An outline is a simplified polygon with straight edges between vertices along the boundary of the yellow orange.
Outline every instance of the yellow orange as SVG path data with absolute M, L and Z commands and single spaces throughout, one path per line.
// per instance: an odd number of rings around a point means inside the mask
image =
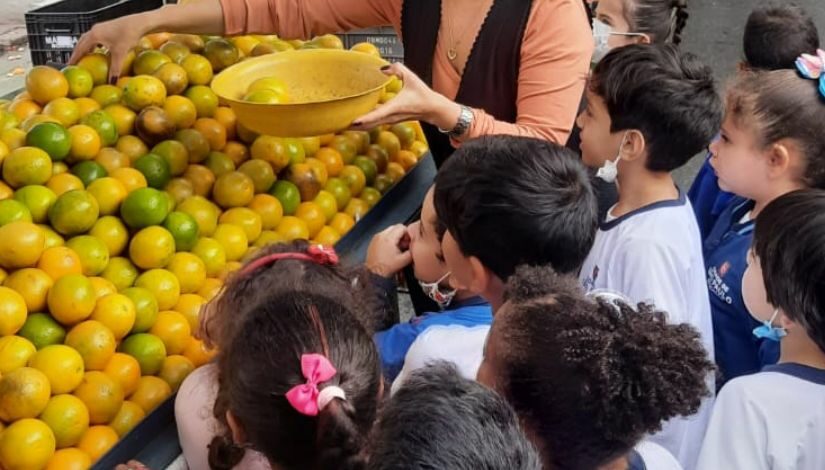
M 160 310 L 166 310 L 170 309 L 176 305 L 179 299 L 180 293 L 180 284 L 177 278 L 169 271 L 162 269 L 152 269 L 140 275 L 135 282 L 135 286 L 144 288 L 150 291 L 154 295 Z
M 0 434 L 0 466 L 8 470 L 20 470 L 37 469 L 45 467 L 54 454 L 56 445 L 54 433 L 44 422 L 34 419 L 23 419 L 12 424 Z
M 26 307 L 29 312 L 39 312 L 45 310 L 47 296 L 49 289 L 53 286 L 53 281 L 47 273 L 39 269 L 33 268 L 25 268 L 12 273 L 3 281 L 3 285 L 12 289 L 19 293 L 23 298 L 26 304 Z
M 7 287 L 0 287 L 0 335 L 4 336 L 16 334 L 23 326 L 26 320 L 27 311 L 25 300 L 19 293 Z
M 26 90 L 34 101 L 42 105 L 46 104 L 53 100 L 67 96 L 69 89 L 69 83 L 65 76 L 59 71 L 53 68 L 45 66 L 35 66 L 29 72 L 26 77 Z
M 91 458 L 85 453 L 79 449 L 72 447 L 57 450 L 46 466 L 45 470 L 86 470 L 90 468 L 92 464 Z
M 77 447 L 91 458 L 92 462 L 95 462 L 108 452 L 118 442 L 118 435 L 115 430 L 108 426 L 100 426 L 91 426 L 80 440 Z
M 104 373 L 120 385 L 125 396 L 130 396 L 136 390 L 141 374 L 140 365 L 136 359 L 130 355 L 119 352 L 115 353 L 103 371 Z
M 85 276 L 74 274 L 66 274 L 56 280 L 48 295 L 47 300 L 50 312 L 57 321 L 65 325 L 73 325 L 82 321 L 89 317 L 93 311 L 96 303 L 96 295 L 92 284 Z
M 146 178 L 137 170 L 133 168 L 119 168 L 112 172 L 110 176 L 120 181 L 129 192 L 142 188 L 146 188 L 148 185 Z
M 209 349 L 202 341 L 193 337 L 190 340 L 183 352 L 183 355 L 189 359 L 197 368 L 208 363 L 214 358 L 217 353 L 217 351 Z
M 84 189 L 83 182 L 75 175 L 68 173 L 63 173 L 52 176 L 51 178 L 45 185 L 54 192 L 58 196 L 70 191 Z
M 53 281 L 58 279 L 67 274 L 82 274 L 82 268 L 80 259 L 76 253 L 70 248 L 63 246 L 56 246 L 45 250 L 38 261 L 37 268 L 46 273 Z
M 114 418 L 109 424 L 121 438 L 127 434 L 130 431 L 145 417 L 146 413 L 140 406 L 133 402 L 128 400 L 123 402 L 122 406 Z
M 145 376 L 140 379 L 137 389 L 130 398 L 131 401 L 138 405 L 147 413 L 149 413 L 162 403 L 167 398 L 173 393 L 168 383 L 159 377 L 151 376 Z
M 134 304 L 131 299 L 121 294 L 109 294 L 98 299 L 95 309 L 90 318 L 101 323 L 112 332 L 116 340 L 120 340 L 128 334 L 134 325 L 136 317 L 136 310 Z
M 7 423 L 26 418 L 33 418 L 39 415 L 47 405 L 51 392 L 49 381 L 45 374 L 36 369 L 29 367 L 23 367 L 5 374 L 0 380 L 0 419 Z
M 62 448 L 69 447 L 77 444 L 89 426 L 89 413 L 84 403 L 76 396 L 65 394 L 53 396 L 39 418 L 48 425 L 54 434 L 57 447 Z
M 72 328 L 68 333 L 66 337 L 65 344 L 75 349 L 83 358 L 85 370 L 90 371 L 99 371 L 103 369 L 114 354 L 116 346 L 116 340 L 111 330 L 98 321 L 89 320 L 81 323 Z
M 206 279 L 206 267 L 203 261 L 197 256 L 191 253 L 181 252 L 175 254 L 168 264 L 167 269 L 179 280 L 181 293 L 186 294 L 190 294 L 198 291 L 202 286 Z
M 120 408 L 124 399 L 123 389 L 116 381 L 100 371 L 85 372 L 80 385 L 74 390 L 74 395 L 83 401 L 89 411 L 90 424 L 104 424 L 109 422 L 116 414 Z

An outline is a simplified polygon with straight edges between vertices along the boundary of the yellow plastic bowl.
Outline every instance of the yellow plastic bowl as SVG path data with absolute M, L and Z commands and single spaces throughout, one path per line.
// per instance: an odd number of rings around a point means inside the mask
M 379 69 L 389 63 L 374 56 L 358 52 L 338 50 L 310 49 L 282 52 L 248 59 L 229 67 L 214 78 L 211 85 L 214 92 L 233 109 L 239 122 L 252 131 L 262 134 L 285 137 L 303 137 L 334 133 L 348 128 L 355 119 L 373 110 L 378 103 L 384 86 L 390 81 Z M 287 84 L 290 103 L 280 104 L 264 104 L 245 102 L 242 99 L 251 83 L 263 77 L 276 77 Z

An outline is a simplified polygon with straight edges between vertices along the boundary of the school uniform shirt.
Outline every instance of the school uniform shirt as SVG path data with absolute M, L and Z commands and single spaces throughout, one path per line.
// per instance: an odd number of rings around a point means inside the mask
M 720 389 L 725 382 L 736 377 L 759 372 L 763 366 L 776 363 L 779 355 L 779 344 L 774 341 L 756 338 L 751 331 L 760 325 L 749 313 L 742 297 L 742 279 L 747 266 L 747 254 L 752 244 L 754 221 L 748 216 L 754 205 L 753 201 L 738 197 L 734 197 L 720 215 L 704 243 L 704 255 L 713 326 L 715 358 L 720 370 L 721 380 L 716 383 Z
M 648 441 L 642 441 L 633 448 L 628 457 L 628 470 L 684 470 L 679 463 L 667 450 L 655 443 Z
M 410 348 L 419 336 L 430 328 L 437 326 L 455 325 L 464 327 L 489 326 L 492 321 L 492 311 L 489 303 L 480 297 L 475 297 L 461 301 L 454 301 L 447 310 L 439 313 L 430 313 L 411 319 L 408 323 L 398 324 L 387 330 L 375 334 L 375 340 L 381 359 L 384 375 L 390 380 L 395 380 L 405 363 L 405 359 Z
M 699 459 L 698 470 L 738 469 L 755 470 L 825 470 L 825 370 L 792 363 L 783 363 L 767 367 L 760 373 L 740 377 L 728 382 L 717 397 L 716 404 Z
M 714 170 L 710 164 L 710 159 L 712 155 L 709 152 L 705 161 L 693 182 L 688 193 L 688 197 L 693 207 L 701 235 L 703 239 L 708 235 L 715 224 L 717 219 L 734 195 L 721 189 L 718 184 L 718 178 Z
M 392 395 L 399 390 L 410 375 L 415 371 L 438 361 L 445 361 L 453 363 L 461 376 L 467 379 L 475 380 L 482 361 L 485 346 L 490 327 L 490 323 L 473 326 L 468 326 L 455 324 L 447 325 L 437 325 L 429 328 L 417 338 L 408 351 L 402 370 L 392 385 L 391 390 Z
M 711 361 L 714 356 L 713 333 L 699 230 L 690 204 L 681 190 L 677 199 L 653 203 L 617 218 L 610 215 L 600 226 L 592 249 L 581 268 L 580 279 L 586 291 L 602 289 L 623 294 L 635 302 L 652 303 L 658 309 L 666 312 L 670 323 L 688 323 L 697 329 Z M 704 400 L 697 415 L 675 418 L 665 423 L 663 430 L 650 438 L 661 445 L 673 454 L 686 470 L 693 470 L 712 406 L 712 396 Z M 715 390 L 714 377 L 708 375 L 708 389 Z

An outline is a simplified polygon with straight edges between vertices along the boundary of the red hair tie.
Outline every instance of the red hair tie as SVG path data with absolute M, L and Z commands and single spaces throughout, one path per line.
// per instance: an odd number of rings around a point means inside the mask
M 279 260 L 289 260 L 287 259 L 308 261 L 327 266 L 336 266 L 339 262 L 339 257 L 333 248 L 327 247 L 320 245 L 310 245 L 307 249 L 306 253 L 295 252 L 275 253 L 257 259 L 243 268 L 241 274 L 248 274 L 262 267 L 267 266 Z

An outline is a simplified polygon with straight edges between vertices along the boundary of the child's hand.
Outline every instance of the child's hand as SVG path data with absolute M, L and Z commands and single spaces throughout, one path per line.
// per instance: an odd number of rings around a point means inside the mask
M 407 231 L 407 227 L 401 224 L 397 224 L 389 227 L 376 235 L 372 240 L 368 248 L 365 264 L 368 269 L 375 274 L 384 277 L 390 277 L 401 271 L 405 267 L 412 263 L 412 255 L 409 249 L 409 237 Z

